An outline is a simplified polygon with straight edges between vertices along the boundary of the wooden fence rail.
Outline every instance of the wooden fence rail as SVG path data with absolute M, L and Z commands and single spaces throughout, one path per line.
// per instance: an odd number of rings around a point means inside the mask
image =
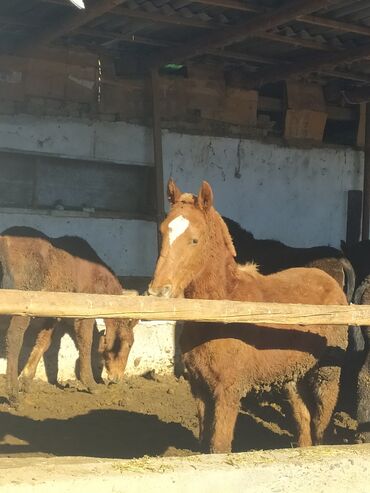
M 308 305 L 269 303 L 204 300 L 174 299 L 168 299 L 140 296 L 136 296 L 133 292 L 129 292 L 124 295 L 106 295 L 52 292 L 40 292 L 9 290 L 1 289 L 0 294 L 0 315 L 12 315 L 48 317 L 83 318 L 131 318 L 145 320 L 172 320 L 177 321 L 188 320 L 205 322 L 279 324 L 303 324 L 370 325 L 370 305 L 352 305 L 348 306 L 326 305 Z

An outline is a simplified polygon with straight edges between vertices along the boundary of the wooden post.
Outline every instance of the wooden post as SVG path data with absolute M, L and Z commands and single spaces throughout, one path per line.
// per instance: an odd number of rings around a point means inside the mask
M 366 103 L 366 120 L 365 137 L 364 160 L 364 170 L 363 193 L 363 200 L 362 223 L 362 240 L 366 240 L 369 239 L 369 232 L 370 210 L 370 103 Z
M 161 237 L 159 228 L 165 214 L 164 205 L 163 161 L 162 144 L 161 119 L 160 110 L 160 84 L 159 75 L 157 70 L 152 70 L 151 73 L 152 101 L 153 134 L 154 156 L 156 183 L 156 200 L 157 234 L 158 256 L 161 248 Z

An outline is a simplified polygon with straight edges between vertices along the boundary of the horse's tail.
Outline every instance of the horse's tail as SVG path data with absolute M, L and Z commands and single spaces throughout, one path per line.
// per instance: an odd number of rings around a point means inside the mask
M 353 269 L 352 265 L 349 260 L 345 258 L 341 258 L 340 261 L 342 265 L 344 271 L 346 282 L 346 286 L 345 290 L 348 303 L 349 301 L 351 303 L 355 288 L 355 281 L 356 281 L 354 269 Z

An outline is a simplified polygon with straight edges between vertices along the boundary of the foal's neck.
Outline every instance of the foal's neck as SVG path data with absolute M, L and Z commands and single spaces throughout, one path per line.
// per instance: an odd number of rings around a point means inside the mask
M 218 223 L 221 219 L 212 215 L 209 221 L 209 247 L 206 255 L 204 259 L 204 269 L 188 287 L 185 291 L 186 298 L 207 299 L 227 299 L 229 294 L 233 289 L 237 280 L 237 265 L 232 254 L 226 245 L 222 230 Z

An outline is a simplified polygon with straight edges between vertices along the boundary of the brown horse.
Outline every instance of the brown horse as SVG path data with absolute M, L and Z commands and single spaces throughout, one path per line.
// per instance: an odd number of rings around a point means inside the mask
M 241 264 L 252 262 L 257 264 L 261 273 L 266 275 L 278 272 L 289 268 L 298 267 L 316 267 L 326 272 L 334 278 L 345 290 L 347 297 L 347 301 L 351 302 L 355 287 L 355 272 L 350 262 L 345 256 L 341 250 L 328 246 L 320 246 L 304 248 L 291 247 L 279 241 L 270 239 L 256 239 L 252 233 L 243 229 L 238 223 L 231 219 L 223 217 L 233 241 L 236 252 L 236 261 Z
M 212 452 L 230 452 L 241 397 L 252 389 L 274 384 L 286 391 L 297 427 L 299 447 L 321 443 L 337 400 L 341 367 L 347 343 L 347 327 L 317 326 L 278 326 L 231 324 L 203 324 L 186 322 L 180 343 L 192 391 L 197 403 L 202 449 Z M 171 209 L 161 226 L 162 247 L 153 279 L 149 287 L 149 294 L 158 296 L 249 301 L 346 305 L 346 297 L 336 281 L 324 272 L 315 268 L 296 268 L 265 276 L 259 273 L 254 265 L 239 266 L 234 260 L 235 250 L 227 227 L 213 206 L 213 194 L 209 183 L 203 182 L 198 197 L 188 193 L 182 193 L 171 179 L 167 185 Z
M 122 295 L 122 286 L 117 278 L 85 240 L 75 237 L 50 238 L 39 231 L 25 227 L 13 227 L 3 232 L 0 237 L 0 257 L 1 287 L 9 289 L 111 294 Z M 105 319 L 106 332 L 99 342 L 99 352 L 105 363 L 109 380 L 116 381 L 122 378 L 133 341 L 133 328 L 137 321 L 114 319 Z M 18 397 L 18 362 L 24 334 L 31 321 L 30 317 L 12 316 L 7 335 L 7 381 L 9 400 L 15 402 Z M 97 386 L 92 373 L 91 358 L 93 331 L 95 320 L 90 319 L 72 321 L 76 343 L 80 359 L 80 380 L 91 390 Z M 40 359 L 51 344 L 52 335 L 58 320 L 49 318 L 41 320 L 41 325 L 34 348 L 22 373 L 23 384 L 26 388 L 34 376 Z

